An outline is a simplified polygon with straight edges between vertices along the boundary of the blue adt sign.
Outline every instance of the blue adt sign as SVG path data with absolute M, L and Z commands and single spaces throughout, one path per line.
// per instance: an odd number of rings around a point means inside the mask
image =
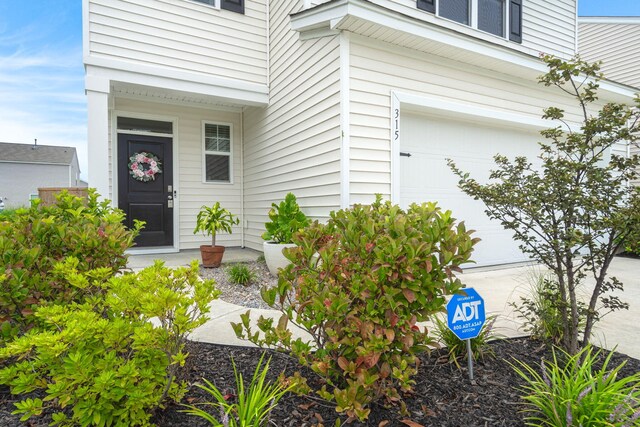
M 484 301 L 480 295 L 472 288 L 463 288 L 466 295 L 454 295 L 447 304 L 447 321 L 449 329 L 459 338 L 463 340 L 474 338 L 478 336 L 486 320 Z

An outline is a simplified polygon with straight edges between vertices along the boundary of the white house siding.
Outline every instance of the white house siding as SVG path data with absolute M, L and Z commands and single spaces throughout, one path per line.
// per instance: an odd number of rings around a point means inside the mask
M 170 104 L 146 102 L 121 98 L 116 98 L 115 107 L 119 114 L 126 116 L 126 113 L 140 113 L 162 117 L 177 117 L 177 132 L 174 128 L 173 154 L 178 160 L 178 167 L 174 169 L 174 181 L 177 191 L 177 204 L 179 208 L 179 217 L 173 219 L 179 221 L 179 235 L 180 249 L 195 248 L 211 240 L 201 234 L 194 235 L 193 231 L 197 214 L 203 204 L 210 205 L 218 201 L 227 209 L 242 220 L 242 205 L 241 201 L 242 187 L 242 146 L 241 117 L 240 113 L 181 106 Z M 214 122 L 231 123 L 233 130 L 233 184 L 219 184 L 203 183 L 202 164 L 203 155 L 202 140 L 202 120 Z M 234 227 L 231 235 L 223 234 L 217 235 L 217 242 L 226 246 L 241 246 L 242 242 L 241 224 Z
M 296 195 L 303 211 L 314 218 L 325 219 L 330 211 L 340 207 L 340 75 L 339 40 L 336 36 L 300 41 L 297 33 L 290 29 L 289 15 L 303 8 L 303 1 L 289 0 L 271 3 L 270 15 L 271 19 L 270 35 L 271 39 L 270 102 L 267 108 L 245 108 L 244 122 L 245 217 L 246 221 L 245 245 L 261 250 L 262 242 L 261 236 L 271 203 L 281 201 L 290 190 Z
M 554 54 L 567 58 L 574 55 L 576 46 L 576 32 L 577 0 L 523 0 L 523 28 L 522 45 L 543 53 Z
M 640 88 L 640 23 L 631 24 L 617 23 L 600 23 L 580 22 L 579 27 L 579 45 L 578 49 L 582 57 L 589 62 L 603 61 L 602 68 L 606 78 L 621 83 Z
M 245 5 L 245 14 L 216 9 L 207 5 L 186 0 L 89 0 L 88 27 L 88 52 L 91 58 L 121 61 L 128 63 L 217 76 L 264 85 L 267 81 L 267 61 L 266 0 L 246 0 Z
M 417 9 L 416 0 L 369 0 L 373 3 L 414 18 L 423 20 L 478 36 L 486 37 L 490 40 L 520 50 L 521 45 L 528 53 L 532 51 L 553 54 L 567 58 L 575 54 L 576 40 L 576 22 L 577 0 L 523 0 L 523 28 L 522 45 L 513 42 L 502 43 L 507 40 L 479 31 L 466 32 L 467 26 L 455 23 L 449 20 L 437 17 L 430 13 Z M 309 5 L 313 6 L 324 3 L 330 0 L 311 0 Z
M 425 96 L 475 107 L 484 108 L 518 114 L 536 120 L 541 118 L 543 107 L 556 106 L 566 109 L 568 121 L 580 121 L 579 112 L 568 97 L 563 96 L 557 91 L 530 81 L 478 68 L 471 68 L 459 62 L 353 36 L 350 51 L 350 203 L 369 203 L 377 192 L 389 198 L 391 193 L 391 148 L 390 144 L 391 122 L 391 92 L 396 91 L 419 96 Z
M 69 165 L 56 165 L 25 163 L 16 163 L 0 162 L 0 197 L 6 197 L 5 207 L 11 207 L 28 206 L 30 202 L 30 194 L 38 194 L 38 188 L 43 187 L 62 187 L 75 186 L 69 181 L 70 169 Z
M 80 186 L 80 178 L 79 176 L 80 172 L 78 159 L 77 154 L 75 154 L 69 168 L 69 186 L 73 187 L 77 187 Z

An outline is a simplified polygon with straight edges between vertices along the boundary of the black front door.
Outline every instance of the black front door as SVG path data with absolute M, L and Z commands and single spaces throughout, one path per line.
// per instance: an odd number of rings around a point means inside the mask
M 173 187 L 172 158 L 172 138 L 118 134 L 118 205 L 126 214 L 125 224 L 131 228 L 135 219 L 146 222 L 144 228 L 135 241 L 136 245 L 140 247 L 159 246 L 173 246 Z

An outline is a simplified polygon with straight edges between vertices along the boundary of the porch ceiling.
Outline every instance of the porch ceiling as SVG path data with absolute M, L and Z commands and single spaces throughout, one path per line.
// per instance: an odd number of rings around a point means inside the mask
M 112 96 L 123 98 L 140 100 L 149 102 L 166 103 L 178 105 L 205 108 L 220 108 L 241 111 L 246 105 L 241 103 L 233 102 L 226 98 L 209 95 L 170 89 L 119 82 L 112 82 L 110 92 Z

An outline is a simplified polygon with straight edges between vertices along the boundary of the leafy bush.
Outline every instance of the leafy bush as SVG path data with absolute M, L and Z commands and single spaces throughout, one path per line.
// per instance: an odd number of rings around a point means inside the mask
M 401 403 L 400 392 L 409 392 L 414 382 L 411 378 L 417 371 L 417 355 L 435 342 L 417 323 L 444 309 L 445 296 L 459 291 L 463 286 L 454 274 L 462 263 L 468 262 L 476 239 L 472 239 L 462 223 L 456 224 L 449 211 L 443 212 L 432 203 L 411 206 L 406 212 L 379 197 L 373 205 L 356 205 L 351 209 L 332 212 L 326 225 L 316 222 L 292 237 L 298 247 L 285 249 L 284 253 L 293 263 L 281 272 L 277 287 L 263 291 L 263 300 L 283 313 L 276 326 L 272 320 L 260 317 L 258 323 L 259 331 L 253 332 L 250 325 L 250 311 L 242 316 L 242 323 L 233 325 L 237 335 L 259 345 L 287 351 L 326 380 L 327 385 L 318 392 L 322 398 L 336 401 L 338 412 L 345 412 L 351 418 L 366 419 L 370 411 L 367 406 L 374 401 L 383 400 L 388 404 Z M 287 327 L 289 321 L 307 331 L 313 339 L 293 338 Z
M 35 200 L 30 209 L 20 209 L 14 212 L 9 222 L 0 220 L 0 261 L 4 267 L 0 275 L 0 343 L 30 328 L 35 319 L 33 313 L 36 307 L 49 303 L 81 302 L 90 290 L 69 287 L 66 282 L 52 276 L 53 266 L 66 257 L 75 257 L 78 261 L 78 271 L 83 272 L 106 267 L 113 274 L 126 266 L 127 258 L 124 252 L 130 247 L 141 226 L 138 222 L 133 230 L 127 230 L 122 223 L 124 212 L 110 207 L 108 201 L 98 202 L 98 195 L 91 190 L 87 202 L 64 191 L 57 197 L 57 203 L 52 206 L 42 206 Z
M 0 384 L 8 385 L 15 395 L 42 389 L 47 396 L 43 399 L 26 399 L 19 403 L 14 413 L 23 414 L 22 420 L 41 414 L 46 407 L 53 409 L 54 424 L 64 425 L 133 426 L 148 426 L 152 411 L 164 402 L 166 398 L 177 401 L 182 397 L 185 385 L 176 378 L 187 357 L 183 350 L 186 336 L 206 321 L 210 303 L 217 295 L 213 282 L 199 280 L 197 261 L 190 268 L 168 269 L 160 261 L 136 274 L 127 274 L 104 281 L 111 272 L 107 268 L 83 274 L 77 270 L 78 261 L 71 259 L 57 266 L 58 273 L 69 278 L 69 286 L 74 288 L 103 287 L 103 294 L 87 298 L 87 302 L 44 306 L 37 309 L 35 314 L 45 325 L 42 331 L 33 330 L 0 349 L 0 359 L 11 363 L 0 371 Z
M 232 234 L 232 225 L 236 225 L 239 223 L 239 219 L 226 209 L 222 208 L 219 202 L 215 202 L 215 204 L 209 207 L 210 206 L 203 205 L 196 218 L 196 226 L 193 233 L 201 232 L 212 237 L 212 246 L 216 246 L 216 235 L 218 231 L 223 231 Z
M 6 208 L 2 210 L 0 210 L 0 221 L 10 221 L 17 213 L 20 209 L 21 208 Z
M 241 263 L 237 263 L 232 265 L 227 269 L 227 273 L 231 282 L 237 284 L 245 285 L 249 283 L 254 280 L 256 276 L 254 272 L 246 265 Z
M 447 347 L 449 359 L 452 362 L 460 369 L 459 360 L 468 360 L 468 353 L 466 340 L 461 340 L 448 328 L 446 320 L 436 315 L 433 319 L 436 339 Z M 473 360 L 484 359 L 484 357 L 494 357 L 495 353 L 489 343 L 492 340 L 497 338 L 493 326 L 498 316 L 494 315 L 488 317 L 479 334 L 477 337 L 470 339 L 472 356 Z
M 237 398 L 237 402 L 230 402 L 221 390 L 204 378 L 205 385 L 196 385 L 208 393 L 215 399 L 215 403 L 208 402 L 200 406 L 210 406 L 219 411 L 219 419 L 196 405 L 187 405 L 190 409 L 183 411 L 207 420 L 212 425 L 218 427 L 267 427 L 269 414 L 286 392 L 290 390 L 292 386 L 281 383 L 274 384 L 266 382 L 266 377 L 269 370 L 270 359 L 263 365 L 264 353 L 260 359 L 252 378 L 249 388 L 245 389 L 244 377 L 238 372 L 234 361 L 232 361 L 237 390 L 235 394 Z
M 627 253 L 636 255 L 640 257 L 640 218 L 635 217 L 635 221 L 631 221 L 629 225 L 629 232 L 624 241 L 624 248 Z M 636 212 L 640 212 L 640 197 L 637 197 L 634 199 L 636 203 L 633 209 Z M 640 193 L 640 188 L 637 188 L 635 192 Z
M 292 243 L 292 237 L 295 232 L 309 225 L 309 220 L 301 210 L 293 193 L 288 193 L 283 201 L 278 205 L 273 203 L 271 209 L 268 214 L 270 221 L 265 224 L 266 231 L 263 233 L 262 238 L 268 241 L 272 241 L 276 243 Z
M 550 274 L 534 274 L 531 279 L 529 295 L 520 297 L 519 303 L 509 303 L 518 317 L 523 320 L 522 330 L 529 334 L 532 338 L 558 345 L 562 343 L 564 331 L 561 306 L 566 303 L 562 300 L 556 281 Z M 584 328 L 586 313 L 586 305 L 579 300 L 576 305 L 578 309 L 579 328 Z
M 607 369 L 613 352 L 609 353 L 602 363 L 602 367 L 594 373 L 594 367 L 601 355 L 601 350 L 594 353 L 591 346 L 587 346 L 573 356 L 562 351 L 559 359 L 554 350 L 553 361 L 542 361 L 539 374 L 538 369 L 517 361 L 514 368 L 527 383 L 522 390 L 526 393 L 524 398 L 528 405 L 528 425 L 557 427 L 588 426 L 628 426 L 637 425 L 637 420 L 640 416 L 640 390 L 638 386 L 640 379 L 640 372 L 628 377 L 617 378 L 624 362 L 611 370 Z

